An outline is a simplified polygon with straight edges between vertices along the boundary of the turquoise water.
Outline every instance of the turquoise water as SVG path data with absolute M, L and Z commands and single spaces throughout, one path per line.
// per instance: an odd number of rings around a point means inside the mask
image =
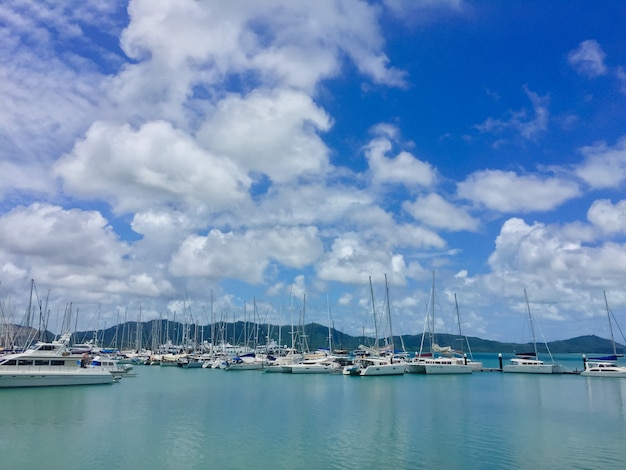
M 489 372 L 458 376 L 349 377 L 340 375 L 306 375 L 268 374 L 256 371 L 229 372 L 216 370 L 136 366 L 137 376 L 113 385 L 41 389 L 0 390 L 0 416 L 3 430 L 0 436 L 1 468 L 85 469 L 89 468 L 238 469 L 368 469 L 373 468 L 501 469 L 589 469 L 626 468 L 626 379 L 585 378 L 575 375 L 535 376 Z

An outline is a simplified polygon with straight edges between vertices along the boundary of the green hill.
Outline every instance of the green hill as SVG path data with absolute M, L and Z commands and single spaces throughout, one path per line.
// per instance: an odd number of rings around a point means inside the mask
M 174 345 L 210 342 L 213 334 L 215 344 L 225 341 L 235 345 L 244 345 L 265 344 L 270 339 L 278 342 L 280 333 L 280 344 L 288 346 L 292 345 L 292 326 L 264 325 L 256 325 L 250 322 L 221 323 L 203 326 L 189 325 L 163 320 L 153 320 L 146 322 L 128 322 L 119 324 L 96 333 L 92 331 L 82 331 L 74 333 L 72 339 L 74 343 L 82 343 L 93 339 L 100 346 L 122 349 L 136 349 L 139 344 L 146 349 L 154 349 L 170 340 Z M 467 341 L 473 353 L 513 353 L 533 350 L 532 344 L 506 343 L 472 337 L 461 340 L 458 335 L 436 334 L 436 341 L 441 346 L 450 346 L 457 350 L 467 350 Z M 593 335 L 589 335 L 547 343 L 551 353 L 582 353 L 613 354 L 613 346 L 610 340 Z M 316 323 L 311 323 L 302 328 L 294 328 L 293 341 L 298 350 L 304 346 L 309 350 L 329 347 L 329 327 Z M 331 328 L 332 348 L 353 351 L 361 345 L 373 346 L 375 341 L 372 337 L 352 336 Z M 14 325 L 7 325 L 14 334 L 8 336 L 15 345 L 22 346 L 26 339 L 52 339 L 55 335 L 49 331 L 39 334 L 31 328 L 24 328 Z M 422 334 L 397 336 L 393 339 L 395 350 L 401 350 L 403 346 L 409 352 L 419 351 L 422 340 Z M 624 354 L 626 349 L 624 345 L 616 344 L 617 354 Z M 539 353 L 547 352 L 546 347 L 543 343 L 537 343 Z M 428 350 L 429 340 L 428 336 L 424 340 L 424 348 Z M 9 348 L 13 345 L 2 345 Z

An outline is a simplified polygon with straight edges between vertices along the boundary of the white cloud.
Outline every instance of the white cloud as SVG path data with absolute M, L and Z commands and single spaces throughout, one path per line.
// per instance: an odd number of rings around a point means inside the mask
M 415 277 L 424 271 L 418 263 L 407 264 L 402 254 L 391 254 L 386 250 L 365 244 L 356 233 L 347 233 L 340 237 L 335 239 L 330 250 L 316 266 L 317 275 L 320 279 L 328 281 L 337 281 L 352 284 L 366 284 L 370 276 L 380 276 L 386 273 L 389 277 L 390 283 L 405 284 L 407 277 Z
M 571 51 L 568 55 L 569 64 L 580 74 L 593 78 L 607 74 L 607 66 L 604 64 L 605 54 L 599 44 L 596 40 L 586 40 L 581 42 L 577 48 Z
M 426 196 L 416 199 L 413 203 L 405 202 L 403 208 L 416 219 L 432 227 L 455 231 L 466 230 L 475 231 L 480 223 L 470 215 L 462 208 L 455 206 L 447 201 L 437 194 L 432 193 Z
M 473 173 L 464 181 L 457 184 L 457 192 L 459 197 L 467 199 L 492 210 L 506 213 L 520 211 L 524 212 L 552 210 L 568 200 L 578 196 L 580 192 L 576 184 L 563 179 L 542 177 L 537 175 L 528 175 L 520 176 L 513 172 L 506 172 L 498 170 L 486 170 Z
M 148 123 L 136 130 L 127 125 L 118 126 L 111 123 L 97 122 L 88 131 L 85 140 L 77 143 L 71 153 L 59 160 L 55 166 L 55 171 L 63 180 L 64 189 L 70 194 L 85 198 L 100 198 L 110 201 L 119 212 L 146 210 L 155 206 L 171 204 L 184 207 L 205 206 L 214 212 L 246 202 L 250 179 L 237 168 L 231 161 L 203 150 L 184 132 L 175 129 L 168 123 L 159 121 Z
M 82 31 L 85 26 L 96 29 L 103 36 L 110 34 L 116 27 L 113 18 L 117 7 L 108 3 L 88 1 L 78 3 L 61 1 L 51 4 L 35 1 L 8 1 L 0 5 L 0 55 L 4 58 L 0 64 L 0 101 L 2 108 L 0 115 L 0 152 L 5 170 L 10 166 L 23 166 L 23 173 L 30 173 L 29 180 L 35 193 L 52 190 L 52 186 L 42 173 L 49 171 L 50 162 L 61 153 L 69 149 L 74 139 L 86 129 L 101 105 L 106 77 L 100 69 L 118 63 L 121 59 L 90 40 Z M 16 191 L 25 194 L 31 192 L 20 184 L 24 179 L 11 180 L 2 171 L 0 192 Z M 94 52 L 99 54 L 100 61 L 97 65 L 87 57 Z M 13 168 L 14 173 L 20 173 L 19 169 Z
M 313 227 L 284 227 L 264 231 L 254 230 L 241 234 L 231 232 L 225 233 L 217 229 L 211 230 L 207 236 L 193 235 L 184 240 L 177 252 L 173 254 L 169 269 L 176 277 L 199 276 L 216 279 L 232 278 L 242 280 L 254 284 L 261 283 L 264 279 L 265 270 L 273 260 L 287 267 L 300 269 L 314 262 L 322 254 L 322 246 L 317 236 L 317 229 Z
M 328 149 L 317 134 L 318 131 L 327 131 L 330 126 L 330 120 L 326 113 L 316 106 L 308 95 L 296 91 L 283 89 L 270 92 L 255 92 L 244 98 L 234 95 L 228 96 L 217 105 L 214 113 L 198 132 L 198 140 L 213 153 L 226 156 L 247 171 L 265 173 L 272 181 L 279 182 L 289 181 L 308 173 L 323 175 L 328 169 Z
M 126 260 L 132 249 L 130 245 L 120 240 L 106 220 L 97 211 L 66 210 L 58 206 L 36 203 L 26 207 L 17 207 L 0 218 L 0 257 L 3 261 L 3 271 L 35 279 L 43 285 L 54 288 L 59 293 L 68 293 L 73 300 L 87 299 L 112 301 L 107 295 L 124 295 L 128 294 L 154 296 L 168 292 L 172 288 L 168 282 L 160 280 L 157 271 L 148 274 Z M 30 266 L 29 270 L 10 269 L 10 266 Z M 13 284 L 20 279 L 8 279 Z
M 593 189 L 618 188 L 626 179 L 626 136 L 622 136 L 618 141 L 614 147 L 610 147 L 604 142 L 600 142 L 593 145 L 584 147 L 580 150 L 584 157 L 584 162 L 576 166 L 574 170 L 575 174 L 582 179 Z
M 587 213 L 588 220 L 595 226 L 599 228 L 606 234 L 626 234 L 626 200 L 620 200 L 617 204 L 613 205 L 610 200 L 604 199 L 594 201 Z
M 437 172 L 429 163 L 421 161 L 406 151 L 402 151 L 392 158 L 388 158 L 387 155 L 393 148 L 392 141 L 387 137 L 395 137 L 389 134 L 389 129 L 385 128 L 385 134 L 372 140 L 365 148 L 365 153 L 372 175 L 372 180 L 376 183 L 398 183 L 411 187 L 416 185 L 426 187 L 432 187 L 437 182 L 438 178 Z M 380 134 L 380 126 L 376 132 Z
M 377 9 L 363 2 L 286 2 L 277 0 L 229 2 L 162 1 L 156 4 L 150 0 L 136 0 L 129 7 L 131 22 L 122 35 L 122 47 L 129 56 L 141 62 L 135 66 L 129 66 L 116 85 L 119 104 L 142 97 L 160 98 L 171 108 L 185 101 L 194 85 L 203 84 L 211 96 L 216 92 L 212 87 L 234 74 L 248 75 L 252 82 L 260 87 L 275 87 L 294 88 L 312 92 L 319 81 L 339 74 L 344 56 L 349 57 L 359 70 L 377 83 L 403 86 L 403 73 L 388 66 L 389 61 L 383 51 L 384 43 L 377 20 Z M 165 118 L 159 114 L 148 119 Z M 147 76 L 144 72 L 148 69 L 154 73 Z
M 547 225 L 535 222 L 531 226 L 516 217 L 504 223 L 496 240 L 496 249 L 488 259 L 493 272 L 488 276 L 492 279 L 500 277 L 502 282 L 510 287 L 517 283 L 520 287 L 526 285 L 541 291 L 540 297 L 555 299 L 562 295 L 562 303 L 574 299 L 573 303 L 579 302 L 577 309 L 581 308 L 580 297 L 588 295 L 588 291 L 575 292 L 582 286 L 596 285 L 599 292 L 605 288 L 622 283 L 624 262 L 626 264 L 626 246 L 611 242 L 598 245 L 588 246 L 581 243 L 575 232 L 563 229 L 557 225 Z

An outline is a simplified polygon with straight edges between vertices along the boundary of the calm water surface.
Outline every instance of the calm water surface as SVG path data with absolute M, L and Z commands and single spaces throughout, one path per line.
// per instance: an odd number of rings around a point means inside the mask
M 340 469 L 349 468 L 528 469 L 561 468 L 584 469 L 626 468 L 626 379 L 585 378 L 574 375 L 536 376 L 487 372 L 464 376 L 348 377 L 344 376 L 271 374 L 255 371 L 229 371 L 136 366 L 137 376 L 113 385 L 41 389 L 0 390 L 0 415 L 3 427 L 0 442 L 2 468 L 88 469 L 93 468 Z M 582 366 L 572 358 L 564 358 L 569 370 Z M 498 358 L 490 356 L 484 365 L 496 367 Z

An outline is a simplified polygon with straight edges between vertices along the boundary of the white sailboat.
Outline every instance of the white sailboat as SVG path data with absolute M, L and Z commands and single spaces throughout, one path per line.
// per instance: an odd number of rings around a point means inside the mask
M 394 350 L 391 317 L 391 313 L 389 308 L 387 308 L 386 319 L 388 321 L 389 335 L 386 340 L 387 344 L 382 348 L 378 346 L 378 321 L 376 312 L 371 277 L 369 277 L 370 289 L 376 341 L 373 348 L 362 345 L 358 346 L 360 350 L 368 353 L 353 360 L 353 364 L 344 366 L 342 373 L 346 375 L 371 376 L 379 376 L 402 375 L 405 373 L 405 363 L 398 359 L 394 359 Z M 385 273 L 385 283 L 388 291 L 387 277 Z
M 529 352 L 516 353 L 515 357 L 510 359 L 510 363 L 503 366 L 503 372 L 514 373 L 541 374 L 554 374 L 563 372 L 562 366 L 555 364 L 549 349 L 548 353 L 552 362 L 547 364 L 543 361 L 539 359 L 538 354 L 535 335 L 533 322 L 527 294 L 524 288 L 524 292 L 533 345 L 533 351 Z
M 468 359 L 450 347 L 442 347 L 437 344 L 435 340 L 434 328 L 435 282 L 435 274 L 433 274 L 431 293 L 425 321 L 425 326 L 422 336 L 422 340 L 419 353 L 406 364 L 406 373 L 412 373 L 437 375 L 448 374 L 471 374 L 474 369 L 468 362 Z M 424 338 L 426 333 L 426 327 L 428 325 L 430 341 L 430 352 L 424 352 L 423 349 Z
M 331 318 L 329 301 L 327 297 L 328 319 L 328 350 L 321 349 L 311 354 L 306 354 L 300 362 L 293 364 L 284 367 L 284 372 L 289 372 L 293 374 L 323 374 L 341 372 L 343 368 L 338 361 L 338 357 L 332 354 L 333 348 L 331 325 Z
M 611 312 L 608 303 L 605 290 L 604 295 L 605 305 L 607 313 L 611 338 L 613 349 L 613 355 L 609 356 L 592 358 L 587 359 L 583 354 L 584 368 L 580 375 L 587 377 L 605 377 L 626 378 L 626 366 L 620 366 L 617 361 L 618 355 L 614 338 L 611 317 Z

